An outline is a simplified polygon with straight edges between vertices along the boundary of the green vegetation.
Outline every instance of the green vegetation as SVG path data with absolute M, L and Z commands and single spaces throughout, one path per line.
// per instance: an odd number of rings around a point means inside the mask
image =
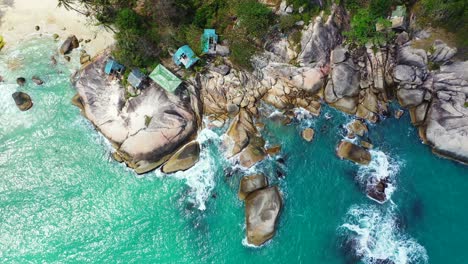
M 230 59 L 237 67 L 251 69 L 251 57 L 262 48 L 268 33 L 278 28 L 284 33 L 293 34 L 298 31 L 295 22 L 302 21 L 308 23 L 313 16 L 317 15 L 321 8 L 309 0 L 296 0 L 288 1 L 295 6 L 295 13 L 288 16 L 278 17 L 266 6 L 255 0 L 147 0 L 143 1 L 131 0 L 58 0 L 60 5 L 87 15 L 92 15 L 99 23 L 116 31 L 116 49 L 113 54 L 117 60 L 129 67 L 139 67 L 144 71 L 154 66 L 157 62 L 170 56 L 170 52 L 187 43 L 199 56 L 203 55 L 201 49 L 200 37 L 204 28 L 215 28 L 221 41 L 226 41 L 231 51 Z M 326 0 L 326 5 L 330 5 L 331 0 Z M 297 12 L 299 8 L 303 9 L 301 13 Z
M 465 33 L 468 31 L 468 1 L 464 0 L 422 0 L 415 4 L 415 10 L 421 25 L 430 25 L 444 28 L 451 32 L 455 33 L 460 46 L 468 46 L 468 34 Z
M 346 7 L 351 11 L 352 15 L 350 26 L 350 30 L 344 33 L 348 40 L 350 42 L 360 46 L 370 42 L 374 44 L 380 44 L 391 39 L 394 35 L 390 29 L 391 25 L 390 21 L 386 19 L 390 14 L 393 6 L 395 6 L 402 3 L 400 1 L 390 0 L 350 0 L 346 2 Z M 382 28 L 378 31 L 376 27 L 377 24 Z

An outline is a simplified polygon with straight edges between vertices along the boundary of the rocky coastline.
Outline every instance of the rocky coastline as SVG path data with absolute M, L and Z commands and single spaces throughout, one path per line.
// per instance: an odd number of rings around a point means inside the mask
M 295 43 L 289 36 L 275 35 L 265 44 L 265 51 L 252 59 L 253 72 L 235 68 L 225 56 L 209 62 L 203 72 L 198 72 L 184 82 L 184 89 L 175 95 L 167 93 L 155 84 L 151 85 L 135 98 L 126 99 L 125 88 L 117 81 L 108 79 L 103 72 L 104 62 L 109 53 L 102 53 L 83 67 L 74 77 L 74 84 L 78 94 L 74 101 L 82 108 L 84 114 L 106 138 L 112 142 L 115 149 L 114 159 L 124 162 L 138 173 L 145 173 L 162 166 L 162 171 L 169 173 L 190 168 L 198 159 L 200 148 L 194 140 L 198 130 L 202 128 L 202 117 L 206 117 L 210 126 L 222 127 L 228 125 L 225 140 L 227 156 L 238 160 L 243 167 L 250 168 L 272 153 L 268 151 L 259 131 L 260 104 L 265 103 L 273 106 L 284 113 L 285 125 L 295 115 L 290 113 L 293 108 L 302 108 L 319 117 L 322 104 L 327 104 L 354 117 L 360 123 L 349 129 L 349 137 L 360 137 L 357 144 L 344 140 L 337 146 L 337 156 L 364 165 L 369 164 L 371 157 L 369 150 L 373 145 L 362 137 L 369 132 L 365 123 L 375 123 L 384 118 L 391 118 L 389 105 L 394 99 L 410 114 L 413 125 L 417 127 L 422 141 L 433 149 L 433 153 L 464 163 L 468 163 L 468 110 L 466 106 L 468 95 L 468 62 L 452 61 L 457 51 L 440 41 L 436 41 L 430 51 L 413 47 L 413 28 L 398 33 L 394 42 L 381 45 L 369 44 L 361 48 L 355 48 L 345 42 L 342 33 L 349 28 L 349 18 L 347 12 L 342 6 L 334 5 L 329 16 L 322 13 L 302 29 L 300 43 Z M 240 195 L 246 202 L 247 241 L 258 246 L 272 238 L 282 204 L 281 194 L 277 186 L 267 187 L 267 180 L 246 178 L 241 179 Z M 366 193 L 378 202 L 384 202 L 388 178 L 368 185 Z M 243 181 L 258 180 L 261 184 L 250 190 Z M 312 140 L 314 134 L 308 131 L 307 141 Z M 398 117 L 404 114 L 401 110 L 394 114 Z M 149 124 L 145 125 L 146 117 L 151 117 Z M 430 67 L 435 64 L 439 65 L 438 70 Z

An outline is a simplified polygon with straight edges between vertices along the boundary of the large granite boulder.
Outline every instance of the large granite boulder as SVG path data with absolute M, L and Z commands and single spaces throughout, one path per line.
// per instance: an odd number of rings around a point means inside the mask
M 31 97 L 27 94 L 23 92 L 16 92 L 12 94 L 12 98 L 14 99 L 15 103 L 20 110 L 22 111 L 26 111 L 30 109 L 33 105 L 33 103 Z
M 246 197 L 251 193 L 259 189 L 262 189 L 268 186 L 268 180 L 266 176 L 262 174 L 255 174 L 253 175 L 245 176 L 241 179 L 240 184 L 238 195 L 239 199 L 244 201 Z
M 457 49 L 449 47 L 447 44 L 440 40 L 435 40 L 433 45 L 432 48 L 432 52 L 429 56 L 429 59 L 434 62 L 439 63 L 443 63 L 449 60 L 457 53 Z
M 195 165 L 198 162 L 200 153 L 200 146 L 197 141 L 193 141 L 182 147 L 180 150 L 179 150 L 166 162 L 162 168 L 163 173 L 171 173 L 179 171 L 184 171 L 189 169 Z
M 60 53 L 63 54 L 68 54 L 74 49 L 79 47 L 79 42 L 76 36 L 75 35 L 71 35 L 66 39 L 60 48 Z
M 371 160 L 371 156 L 369 151 L 364 148 L 347 141 L 340 141 L 342 142 L 338 145 L 337 152 L 338 157 L 342 158 L 343 159 L 347 159 L 362 165 L 367 165 L 369 164 Z
M 92 63 L 86 64 L 74 77 L 74 84 L 79 95 L 75 101 L 81 105 L 84 114 L 106 138 L 110 140 L 116 149 L 116 153 L 124 160 L 126 164 L 138 173 L 144 173 L 156 168 L 168 160 L 170 156 L 182 146 L 193 139 L 196 135 L 199 122 L 198 120 L 199 114 L 197 109 L 198 103 L 196 98 L 192 96 L 186 96 L 169 93 L 160 87 L 156 83 L 152 82 L 136 97 L 126 100 L 126 89 L 116 80 L 109 79 L 104 72 L 104 68 L 108 55 L 104 53 L 95 58 Z M 187 89 L 191 88 L 190 84 L 185 83 Z
M 275 186 L 255 191 L 247 196 L 245 201 L 246 203 L 245 210 L 247 239 L 248 243 L 258 246 L 263 244 L 274 236 L 277 222 L 282 206 L 282 199 L 280 194 L 278 188 Z
M 435 152 L 443 156 L 457 160 L 461 162 L 468 163 L 468 109 L 466 105 L 468 101 L 468 74 L 465 67 L 465 73 L 458 73 L 457 69 L 461 65 L 468 66 L 468 62 L 460 62 L 453 65 L 441 67 L 441 72 L 435 74 L 433 88 L 434 86 L 435 92 L 425 120 L 425 136 L 428 144 L 430 144 Z

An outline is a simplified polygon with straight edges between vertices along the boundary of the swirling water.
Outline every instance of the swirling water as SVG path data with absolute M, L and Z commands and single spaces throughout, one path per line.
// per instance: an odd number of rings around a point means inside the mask
M 397 263 L 465 263 L 468 232 L 465 191 L 468 187 L 468 167 L 433 155 L 428 147 L 420 144 L 416 130 L 410 125 L 408 115 L 399 120 L 391 118 L 371 127 L 369 137 L 375 147 L 372 165 L 364 168 L 335 157 L 335 146 L 345 135 L 344 126 L 351 118 L 326 107 L 321 117 L 315 119 L 303 114 L 301 120 L 286 127 L 271 119 L 265 121 L 266 127 L 262 132 L 270 145 L 281 144 L 283 164 L 271 158 L 246 171 L 223 156 L 221 131 L 203 130 L 199 138 L 203 148 L 200 163 L 188 171 L 171 175 L 155 172 L 140 176 L 110 159 L 111 147 L 69 101 L 74 93 L 68 77 L 78 67 L 76 51 L 71 65 L 61 60 L 57 66 L 50 65 L 50 56 L 54 55 L 58 44 L 47 37 L 30 40 L 0 54 L 0 74 L 7 80 L 0 84 L 0 257 L 3 263 L 319 263 L 372 263 L 379 259 L 390 259 Z M 278 224 L 278 232 L 272 241 L 260 248 L 244 246 L 245 230 L 243 204 L 236 197 L 240 176 L 254 171 L 263 171 L 268 175 L 271 183 L 279 185 L 283 193 L 285 206 Z M 361 182 L 368 176 L 391 177 L 393 191 L 388 202 L 380 205 L 366 197 Z M 34 100 L 34 107 L 26 112 L 18 111 L 10 95 L 17 90 L 26 91 Z M 30 80 L 25 87 L 18 87 L 14 81 L 20 76 L 30 79 L 35 74 L 45 80 L 44 86 L 35 86 Z M 311 144 L 301 139 L 300 132 L 304 126 L 312 126 L 317 133 Z M 359 260 L 352 256 L 353 252 L 363 257 Z

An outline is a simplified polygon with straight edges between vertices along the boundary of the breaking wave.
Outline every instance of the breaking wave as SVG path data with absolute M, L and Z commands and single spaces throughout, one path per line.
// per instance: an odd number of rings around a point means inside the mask
M 374 205 L 356 205 L 351 207 L 346 216 L 345 224 L 339 227 L 339 231 L 345 239 L 344 243 L 348 253 L 352 253 L 352 257 L 359 259 L 366 264 L 383 263 L 405 264 L 410 263 L 428 263 L 428 257 L 425 248 L 419 244 L 412 238 L 404 234 L 398 226 L 398 222 L 394 212 L 394 206 L 383 208 L 379 208 Z
M 388 156 L 384 152 L 377 150 L 370 150 L 371 156 L 372 158 L 370 164 L 366 166 L 360 166 L 356 178 L 361 185 L 366 186 L 366 190 L 375 186 L 375 184 L 383 180 L 387 185 L 385 189 L 386 200 L 390 200 L 391 196 L 396 189 L 395 178 L 398 173 L 400 169 L 400 163 L 396 160 Z
M 206 209 L 206 205 L 205 203 L 210 196 L 215 186 L 215 182 L 216 168 L 218 167 L 217 162 L 220 162 L 220 158 L 223 155 L 218 155 L 218 147 L 221 140 L 220 136 L 213 131 L 207 128 L 201 130 L 196 140 L 200 143 L 201 149 L 199 160 L 193 167 L 185 171 L 181 171 L 168 175 L 164 174 L 159 169 L 155 172 L 157 177 L 171 176 L 185 181 L 190 189 L 189 198 L 189 202 L 193 203 L 195 207 L 202 211 Z

